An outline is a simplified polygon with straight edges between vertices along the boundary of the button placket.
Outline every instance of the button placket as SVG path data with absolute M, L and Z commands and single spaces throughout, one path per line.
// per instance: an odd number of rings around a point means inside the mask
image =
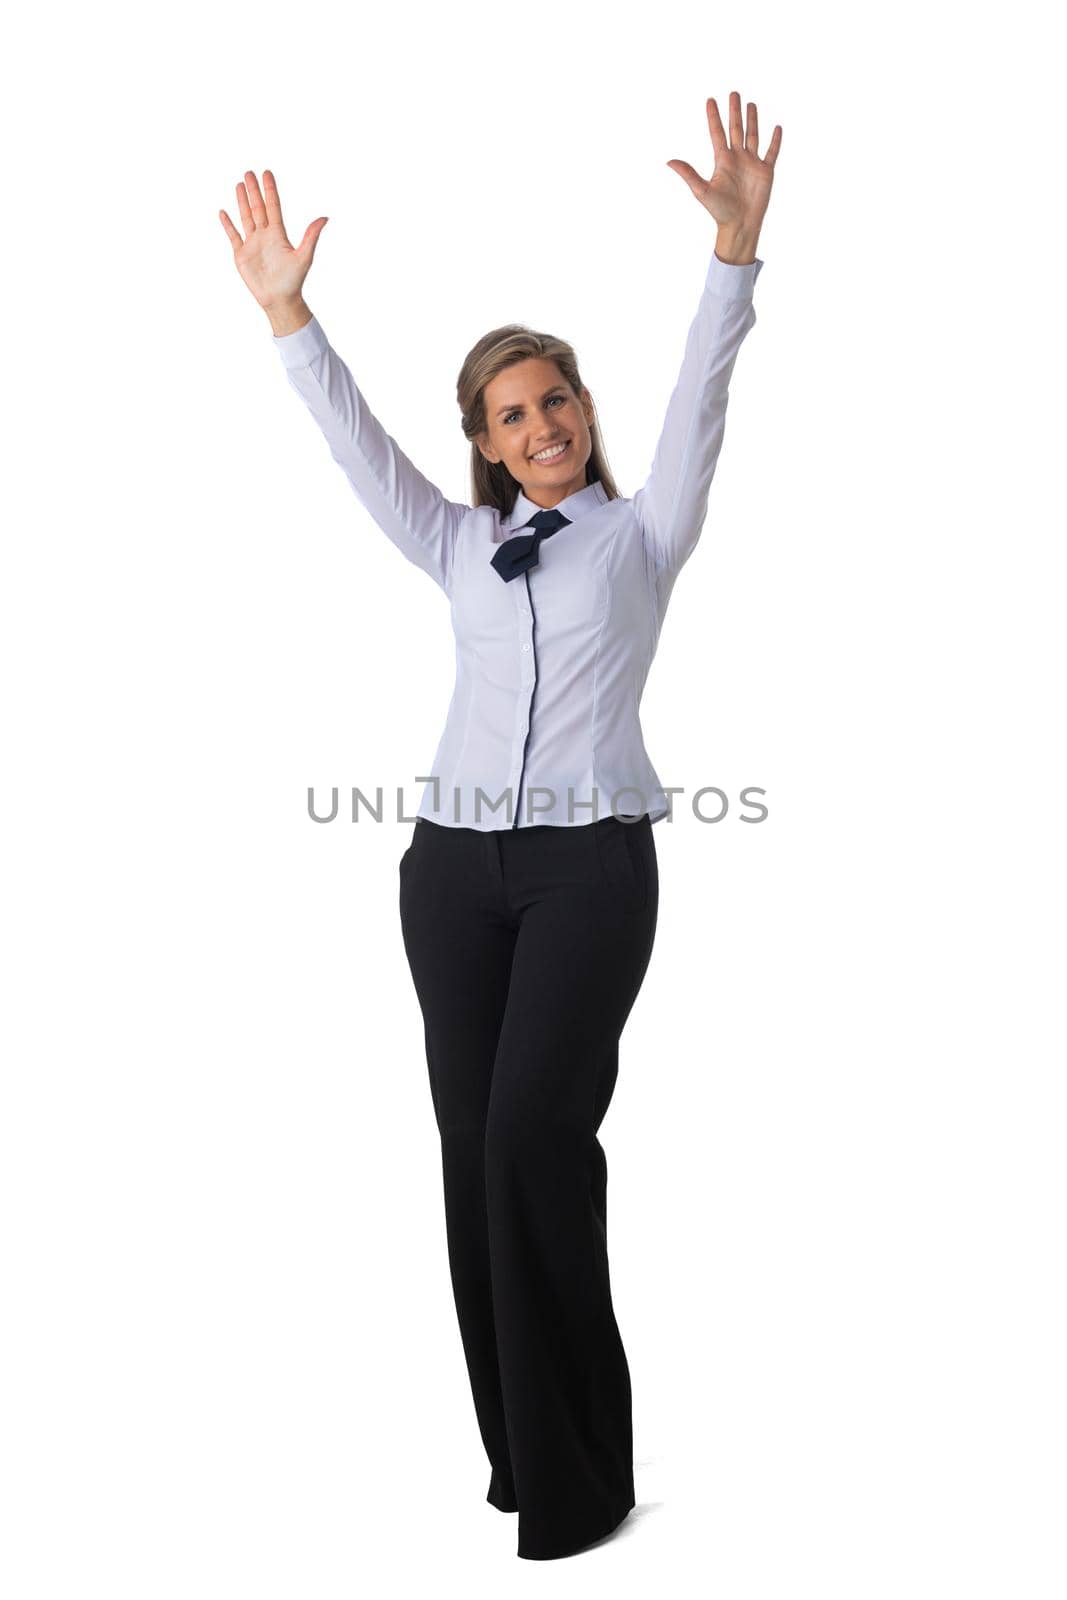
M 525 774 L 526 756 L 532 728 L 532 714 L 537 678 L 536 651 L 534 647 L 534 617 L 529 569 L 522 574 L 523 586 L 516 585 L 516 602 L 520 639 L 519 644 L 520 679 L 527 692 L 523 698 L 525 703 L 520 709 L 517 733 L 519 741 L 519 773 L 513 790 L 514 800 L 513 828 L 520 826 L 523 782 Z
M 493 558 L 493 564 L 507 582 L 520 575 L 524 578 L 524 590 L 515 594 L 519 637 L 519 668 L 520 682 L 529 689 L 524 712 L 520 709 L 516 731 L 517 738 L 521 729 L 521 755 L 517 785 L 513 791 L 514 801 L 513 827 L 519 826 L 527 752 L 532 725 L 532 711 L 538 674 L 534 637 L 536 620 L 530 584 L 530 570 L 540 566 L 540 546 L 561 527 L 569 525 L 571 519 L 555 508 L 538 510 L 522 527 L 531 527 L 536 531 L 530 536 L 522 535 L 523 542 L 514 549 L 517 561 L 511 564 L 500 549 Z

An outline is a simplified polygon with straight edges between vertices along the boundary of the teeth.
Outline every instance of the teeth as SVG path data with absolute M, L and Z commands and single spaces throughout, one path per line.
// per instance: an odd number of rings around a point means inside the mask
M 566 447 L 568 442 L 566 440 L 564 443 L 547 451 L 539 453 L 533 457 L 534 460 L 539 461 L 549 460 L 560 454 Z

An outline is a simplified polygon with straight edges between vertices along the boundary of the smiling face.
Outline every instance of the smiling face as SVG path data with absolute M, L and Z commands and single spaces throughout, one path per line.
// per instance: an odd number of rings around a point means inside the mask
M 485 386 L 484 396 L 488 430 L 476 441 L 489 462 L 502 462 L 532 502 L 547 510 L 586 486 L 585 468 L 593 449 L 590 427 L 595 417 L 589 391 L 583 388 L 581 399 L 577 398 L 554 360 L 530 357 L 508 367 Z

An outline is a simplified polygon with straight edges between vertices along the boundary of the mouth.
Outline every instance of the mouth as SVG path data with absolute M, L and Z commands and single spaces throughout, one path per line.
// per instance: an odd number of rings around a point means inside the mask
M 545 452 L 541 452 L 529 458 L 538 464 L 551 465 L 564 458 L 569 450 L 571 441 L 569 440 L 560 445 L 551 447 Z

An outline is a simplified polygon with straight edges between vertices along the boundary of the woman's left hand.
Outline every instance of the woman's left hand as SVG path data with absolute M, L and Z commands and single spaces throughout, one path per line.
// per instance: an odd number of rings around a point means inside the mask
M 722 228 L 746 238 L 757 236 L 769 202 L 775 163 L 781 145 L 782 129 L 776 125 L 764 157 L 758 155 L 758 117 L 755 103 L 748 102 L 747 129 L 742 133 L 740 94 L 735 91 L 730 94 L 730 140 L 728 144 L 715 99 L 710 97 L 706 104 L 708 123 L 715 159 L 714 171 L 709 179 L 703 179 L 688 162 L 675 159 L 666 163 L 685 180 L 694 195 Z

